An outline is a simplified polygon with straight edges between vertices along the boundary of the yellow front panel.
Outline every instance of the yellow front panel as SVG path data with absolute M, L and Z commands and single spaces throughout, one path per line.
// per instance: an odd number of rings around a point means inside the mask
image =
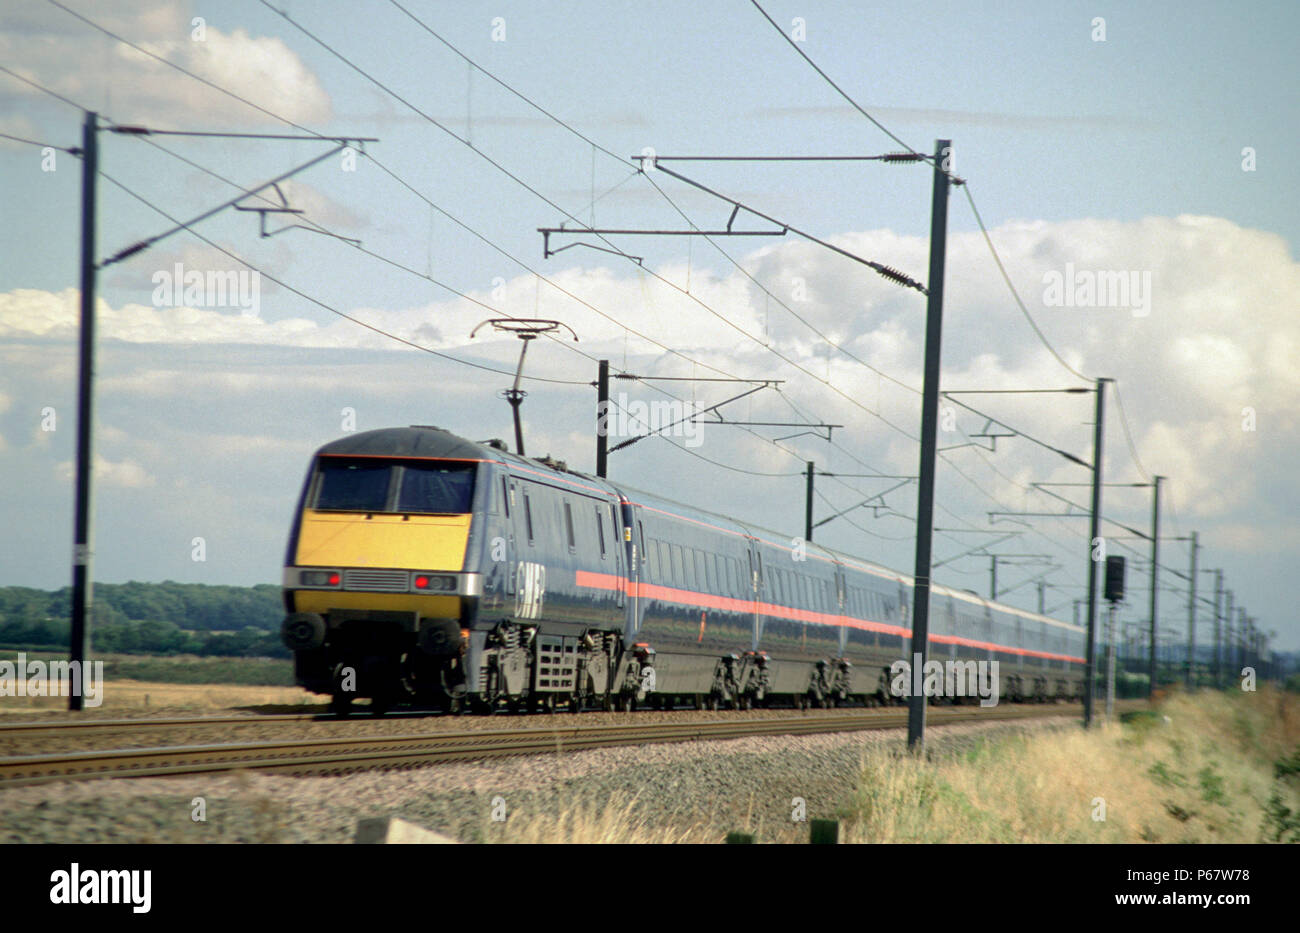
M 422 618 L 459 618 L 461 597 L 455 596 L 433 596 L 414 594 L 348 592 L 339 591 L 297 590 L 294 594 L 295 611 L 328 614 L 330 610 L 357 609 L 416 613 Z
M 440 571 L 463 571 L 471 519 L 471 515 L 407 515 L 372 513 L 326 512 L 304 509 L 299 533 L 296 565 L 312 567 L 369 567 Z

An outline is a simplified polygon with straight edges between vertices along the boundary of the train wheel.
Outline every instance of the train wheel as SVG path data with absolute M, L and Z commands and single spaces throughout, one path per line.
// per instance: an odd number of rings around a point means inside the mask
M 696 710 L 702 710 L 706 709 L 704 696 L 700 694 L 695 694 L 693 700 L 693 705 Z
M 568 710 L 570 713 L 577 714 L 581 712 L 583 707 L 583 699 L 579 694 L 575 693 L 570 696 L 568 704 Z
M 393 705 L 392 700 L 387 697 L 376 697 L 371 699 L 370 710 L 371 714 L 376 718 L 381 717 L 390 711 Z

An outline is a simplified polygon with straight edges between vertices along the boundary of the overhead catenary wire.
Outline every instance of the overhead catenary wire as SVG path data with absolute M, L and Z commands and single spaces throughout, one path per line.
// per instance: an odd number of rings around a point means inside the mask
M 1017 306 L 1042 344 L 1065 369 L 1081 380 L 1094 381 L 1069 364 L 1053 346 L 1032 316 L 1007 272 L 975 202 L 968 183 L 963 182 L 961 186 L 992 257 Z M 914 156 L 925 157 L 887 128 L 832 79 L 780 26 L 756 0 L 751 0 L 752 4 L 791 48 L 846 101 L 857 111 L 879 129 Z M 1135 466 L 1149 483 L 1151 478 L 1141 461 L 1134 444 L 1130 425 L 1116 384 L 1116 399 L 1127 444 Z
M 816 64 L 764 9 L 756 0 L 751 0 L 752 4 L 774 29 L 809 65 L 818 74 L 850 105 L 879 129 L 914 156 L 919 156 L 927 162 L 932 162 L 934 158 L 918 152 L 891 131 L 861 106 L 828 75 L 823 69 Z
M 377 260 L 429 282 L 500 317 L 513 318 L 516 317 L 448 284 L 427 273 L 423 273 L 392 258 L 365 247 L 358 242 L 353 241 L 303 215 L 302 219 L 318 232 L 328 235 Z M 183 156 L 147 138 L 137 137 L 151 146 L 220 181 L 237 189 L 244 190 L 238 183 L 193 160 Z M 559 345 L 586 358 L 590 362 L 598 362 L 595 357 L 575 346 L 569 340 L 557 338 L 550 334 L 543 334 L 552 339 Z M 559 384 L 586 385 L 584 380 L 564 380 L 527 375 L 523 378 Z M 269 204 L 276 203 L 260 192 L 253 192 L 251 196 L 257 197 Z
M 270 280 L 279 284 L 303 298 L 347 319 L 360 324 L 377 333 L 418 349 L 424 350 L 452 361 L 506 375 L 511 374 L 507 371 L 461 359 L 452 355 L 433 350 L 368 324 L 342 312 L 290 286 L 231 252 L 218 246 L 186 225 L 178 222 L 168 214 L 155 206 L 142 196 L 128 188 L 117 180 L 100 173 L 108 180 L 138 200 L 172 220 L 179 226 L 230 257 L 251 269 L 265 275 Z M 512 316 L 421 272 L 404 264 L 348 240 L 314 222 L 309 221 L 319 230 L 337 238 L 364 253 L 413 275 L 427 280 L 463 298 L 479 305 L 490 311 L 508 317 Z M 238 184 L 202 165 L 141 136 L 137 136 L 147 143 L 205 173 L 239 189 Z M 751 475 L 781 476 L 787 474 L 768 473 L 740 468 L 703 456 L 688 448 L 682 448 L 687 452 L 718 467 Z M 562 380 L 537 376 L 528 377 L 537 381 L 573 385 L 586 385 L 584 380 Z M 561 343 L 586 357 L 590 362 L 596 362 L 596 358 L 571 346 L 566 342 Z M 465 226 L 461 221 L 441 209 L 438 205 L 428 202 L 434 207 L 456 222 Z M 651 387 L 681 402 L 678 397 L 657 387 Z M 780 449 L 792 456 L 798 456 L 777 443 L 771 442 Z M 397 178 L 390 170 L 389 174 Z M 494 246 L 490 241 L 484 240 Z
M 188 226 L 182 226 L 186 231 L 233 260 L 302 298 L 328 311 L 362 326 L 376 333 L 412 347 L 460 364 L 503 375 L 512 375 L 509 371 L 466 360 L 420 345 L 360 320 L 292 286 L 231 251 L 226 249 Z M 782 473 L 756 471 L 730 465 L 705 456 L 665 437 L 675 447 L 718 467 L 743 474 L 768 477 L 799 476 L 800 472 Z M 178 223 L 170 214 L 124 184 L 106 173 L 100 172 L 101 176 L 127 194 L 166 218 Z M 365 252 L 421 278 L 428 277 L 393 260 L 362 248 Z M 537 376 L 531 376 L 537 381 L 570 385 L 587 385 L 587 381 L 555 379 Z M 640 421 L 637 415 L 629 413 L 630 417 Z
M 449 136 L 464 145 L 481 158 L 552 208 L 579 225 L 582 221 L 482 150 L 376 78 L 298 22 L 283 10 L 278 9 L 267 0 L 259 0 L 263 5 L 280 16 L 331 55 Z M 645 269 L 648 274 L 700 306 L 722 322 L 808 376 L 822 383 L 852 404 L 875 417 L 880 417 L 878 413 L 778 350 L 770 346 L 703 301 L 690 291 L 651 269 Z M 601 235 L 601 240 L 613 249 L 614 244 Z M 619 250 L 614 250 L 620 255 L 627 256 Z M 630 262 L 636 262 L 631 257 L 627 257 Z M 715 367 L 707 367 L 722 372 Z
M 92 21 L 84 16 L 58 2 L 58 0 L 46 0 L 53 5 L 61 9 L 80 20 L 87 25 L 113 38 L 162 63 L 173 67 L 192 78 L 199 81 L 212 88 L 228 95 L 265 114 L 295 127 L 299 129 L 317 136 L 322 135 L 310 129 L 281 116 L 257 104 L 206 79 L 199 76 L 177 64 L 144 49 L 121 36 Z M 434 31 L 415 17 L 405 8 L 398 4 L 394 1 L 394 5 L 405 14 L 424 28 L 428 32 L 463 58 L 472 66 L 490 77 L 499 84 L 526 101 L 552 119 L 581 138 L 596 149 L 603 151 L 615 158 L 619 158 L 610 150 L 601 146 L 575 129 L 564 121 L 542 108 L 513 88 L 504 82 L 487 72 L 475 63 L 470 60 Z M 839 93 L 847 100 L 861 113 L 888 135 L 896 142 L 914 155 L 920 155 L 913 148 L 909 146 L 898 137 L 882 125 L 863 108 L 859 105 L 841 88 L 818 66 L 795 44 L 784 33 L 771 18 L 756 1 L 754 4 L 768 21 L 780 32 L 785 39 L 790 42 L 792 46 L 808 63 L 812 67 Z M 982 230 L 984 230 L 985 236 L 992 251 L 995 259 L 1007 282 L 1017 300 L 1017 301 L 1029 322 L 1044 343 L 1058 359 L 1060 362 L 1077 375 L 1084 378 L 1064 362 L 1046 340 L 1046 339 L 1033 321 L 1027 310 L 1024 306 L 1022 301 L 1020 301 L 1018 293 L 1016 293 L 1014 287 L 1006 275 L 1005 270 L 1002 266 L 990 239 L 988 237 L 987 231 L 984 227 L 982 220 L 979 218 L 978 211 L 975 207 L 974 203 L 969 194 L 969 190 L 967 190 L 967 195 L 971 205 L 972 209 L 975 213 Z M 377 80 L 372 78 L 356 66 L 351 63 L 345 58 L 322 42 L 290 18 L 286 12 L 277 9 L 265 0 L 260 1 L 270 9 L 283 17 L 292 24 L 294 25 L 319 44 L 320 44 L 333 54 L 362 74 L 384 89 L 398 100 L 400 100 L 409 107 L 419 113 L 423 113 L 419 109 L 410 104 L 402 98 L 381 84 Z M 556 205 L 551 202 L 539 193 L 523 182 L 507 170 L 478 150 L 470 143 L 453 132 L 441 124 L 424 114 L 423 115 L 433 123 L 460 141 L 468 146 L 477 153 L 488 159 L 495 166 L 517 181 L 537 194 L 557 209 L 569 215 Z M 778 355 L 813 378 L 823 382 L 839 393 L 839 390 L 830 384 L 827 380 L 823 380 L 811 373 L 803 367 L 786 358 L 782 353 Z M 735 325 L 724 317 L 722 319 L 726 321 L 734 327 L 739 330 L 752 340 L 762 346 L 765 344 L 752 335 Z M 76 104 L 47 89 L 41 88 L 61 99 L 73 106 L 77 106 Z M 39 87 L 33 83 L 6 68 L 4 70 L 12 74 L 20 79 Z M 854 400 L 849 399 L 859 405 L 858 406 L 879 417 L 878 413 L 872 411 Z M 717 312 L 705 305 L 692 295 L 687 294 L 716 315 Z M 724 251 L 715 243 L 713 245 L 726 255 Z M 1124 423 L 1127 432 L 1128 427 L 1126 419 Z M 739 265 L 733 260 L 731 261 L 740 269 Z M 888 378 L 893 379 L 886 374 L 880 373 Z M 794 312 L 786 306 L 789 311 L 793 314 Z M 675 283 L 667 283 L 675 287 Z M 785 305 L 777 299 L 780 304 Z M 898 430 L 896 426 L 890 425 Z M 577 222 L 576 218 L 570 217 L 576 221 Z M 800 317 L 796 313 L 795 317 Z M 826 339 L 824 335 L 819 335 Z M 906 389 L 911 387 L 904 386 Z M 1140 464 L 1138 469 L 1141 469 Z M 841 392 L 839 394 L 845 394 Z M 658 188 L 657 184 L 655 187 Z
M 14 78 L 49 96 L 62 102 L 80 111 L 88 109 L 65 96 L 1 64 L 0 69 Z
M 1149 484 L 1154 481 L 1142 463 L 1137 451 L 1131 431 L 1128 419 L 1120 393 L 1118 382 L 1112 382 L 1111 386 L 1114 392 L 1117 405 L 1120 415 L 1120 419 L 1127 445 L 1134 464 L 1138 471 Z
M 514 372 L 462 359 L 420 344 L 387 331 L 344 312 L 321 300 L 302 291 L 188 226 L 182 226 L 188 233 L 243 266 L 305 300 L 328 312 L 357 324 L 377 334 L 420 351 L 470 367 L 503 375 L 513 376 Z M 107 173 L 100 171 L 99 175 L 125 193 L 174 223 L 181 224 L 179 220 L 137 192 Z M 587 383 L 582 381 L 549 379 L 532 375 L 535 380 L 571 385 Z
M 67 147 L 52 143 L 35 140 L 4 133 L 0 133 L 0 139 L 4 139 L 45 149 L 52 149 L 74 155 L 78 155 L 81 151 L 79 147 Z
M 272 118 L 317 137 L 330 138 L 254 102 L 245 97 L 199 75 L 168 59 L 147 50 L 79 13 L 65 6 L 57 0 L 46 1 L 72 15 L 87 25 L 160 63 L 168 66 L 207 86 Z M 413 110 L 426 118 L 478 154 L 485 158 L 495 166 L 556 209 L 569 216 L 562 208 L 552 202 L 521 179 L 474 147 L 471 143 L 407 102 L 374 79 L 369 79 Z M 340 54 L 328 46 L 294 21 L 283 11 L 262 0 L 264 6 L 280 15 L 297 28 L 340 59 L 364 75 L 366 74 Z M 414 193 L 419 194 L 416 190 L 368 153 L 366 154 L 379 167 Z M 684 355 L 639 333 L 637 335 L 653 343 L 688 360 Z M 724 370 L 705 364 L 699 364 L 718 372 L 726 374 Z M 430 205 L 436 209 L 440 209 L 429 200 Z M 629 329 L 626 325 L 619 322 L 619 326 Z M 576 300 L 581 300 L 567 292 Z M 69 101 L 73 106 L 78 106 Z M 589 305 L 594 310 L 599 310 Z
M 236 100 L 264 114 L 312 135 L 322 137 L 320 133 L 278 114 L 246 98 L 192 72 L 162 56 L 156 54 L 142 48 L 114 32 L 98 24 L 86 17 L 69 9 L 55 0 L 47 0 L 53 5 L 69 13 L 87 25 L 161 63 L 172 67 L 195 80 Z M 474 152 L 487 160 L 501 171 L 554 208 L 564 213 L 577 223 L 578 220 L 517 176 L 477 149 L 470 143 L 419 109 L 412 105 L 399 95 L 392 92 L 383 84 L 372 78 L 361 69 L 297 23 L 283 11 L 262 0 L 263 4 L 269 9 L 281 16 L 336 57 L 367 78 L 417 113 L 424 117 L 454 138 L 466 145 Z M 767 346 L 762 342 L 720 314 L 696 297 L 668 280 L 651 271 L 651 275 L 673 288 L 683 293 L 710 312 L 735 328 L 761 346 Z M 832 385 L 826 380 L 822 379 L 778 352 L 773 350 L 779 356 L 813 378 L 825 384 L 857 406 L 870 413 L 875 414 L 871 410 Z M 396 180 L 418 195 L 420 193 L 372 156 L 370 159 Z M 690 358 L 638 333 L 638 335 L 686 359 Z M 717 372 L 725 371 L 706 364 L 701 364 Z M 437 208 L 430 200 L 428 203 Z M 907 434 L 894 426 L 901 433 Z M 336 313 L 340 313 L 335 309 L 331 309 Z M 593 307 L 599 313 L 603 313 Z M 626 325 L 621 325 L 626 329 Z
M 484 68 L 443 36 L 395 0 L 389 2 L 461 59 L 522 101 L 599 152 L 624 165 L 626 161 L 611 149 L 602 145 L 510 84 Z M 704 234 L 705 240 L 764 293 L 836 350 L 884 378 L 919 396 L 919 390 L 880 370 L 836 342 L 774 294 L 747 270 L 711 236 Z M 639 172 L 663 199 L 696 231 L 701 230 L 685 212 L 648 174 Z M 880 159 L 889 158 L 873 156 L 863 158 Z
M 877 370 L 876 369 L 877 374 L 882 376 L 884 378 L 889 379 L 892 381 L 897 383 L 904 388 L 908 389 L 908 390 L 913 392 L 917 391 L 913 388 L 895 380 L 887 374 L 881 372 Z M 750 277 L 751 279 L 761 289 L 769 295 L 771 295 L 764 286 L 751 276 Z M 994 498 L 988 493 L 989 492 L 978 485 L 980 484 L 972 482 L 972 484 L 976 486 L 976 488 L 979 488 L 982 493 L 991 498 Z M 264 112 L 269 114 L 270 112 L 249 101 L 244 100 L 246 104 L 247 103 L 251 106 L 255 107 L 255 108 L 263 111 Z M 219 90 L 224 90 L 217 86 L 212 84 L 211 82 L 207 82 L 206 80 L 199 78 L 195 75 L 191 75 L 191 77 L 195 77 L 197 80 L 201 80 L 204 83 L 217 88 Z M 823 380 L 813 374 L 808 373 L 810 374 L 813 378 L 818 380 L 819 382 L 823 382 L 827 384 L 827 385 L 831 385 L 830 384 L 828 380 Z M 818 332 L 819 336 L 820 336 L 828 342 L 834 345 L 833 342 L 828 339 L 825 335 Z M 396 7 L 397 5 L 399 9 L 402 9 L 402 11 L 407 13 L 407 15 L 410 15 L 408 11 L 407 11 L 402 7 L 398 4 L 394 4 Z M 384 257 L 376 255 L 376 259 L 377 258 L 383 261 L 388 261 L 386 257 Z M 64 9 L 67 7 L 63 7 L 62 4 L 56 3 L 54 5 L 58 6 Z M 298 125 L 291 122 L 293 121 L 285 121 L 289 123 L 289 125 L 293 125 L 297 126 Z M 727 258 L 730 259 L 730 256 L 725 253 L 725 251 L 719 250 L 725 255 L 727 255 Z M 954 467 L 954 469 L 958 469 L 954 463 L 953 465 L 950 461 L 949 464 L 950 465 Z M 784 306 L 785 303 L 780 301 L 779 297 L 778 299 L 778 303 L 782 304 Z M 746 334 L 746 336 L 750 337 L 750 339 L 754 339 L 752 335 Z M 603 151 L 605 151 L 602 146 L 597 148 L 599 148 Z M 798 319 L 799 317 L 796 313 L 794 316 Z M 714 244 L 715 248 L 718 248 L 716 243 Z M 761 341 L 755 341 L 761 344 L 759 345 L 762 345 Z M 440 284 L 435 281 L 437 280 L 431 280 L 436 282 L 434 283 L 436 284 Z M 78 16 L 78 18 L 83 19 L 85 18 Z M 735 260 L 731 260 L 734 264 L 735 264 Z M 806 373 L 807 373 L 806 369 L 802 370 Z M 815 328 L 813 328 L 815 333 L 816 332 L 817 332 Z M 621 321 L 619 326 L 624 326 L 626 325 L 621 325 Z M 780 447 L 782 446 L 778 444 L 776 446 Z M 120 38 L 121 37 L 113 36 L 116 38 Z M 838 387 L 832 387 L 837 389 L 838 392 Z M 306 128 L 300 127 L 298 128 L 302 129 Z M 311 132 L 313 131 L 307 130 L 307 132 Z M 313 134 L 318 136 L 321 134 Z M 789 309 L 787 305 L 787 310 L 792 310 L 790 309 Z M 803 367 L 799 367 L 797 368 L 803 369 Z M 131 42 L 126 44 L 131 45 Z M 949 514 L 952 514 L 949 509 Z M 426 276 L 421 276 L 427 278 L 429 278 Z M 794 455 L 791 451 L 790 454 Z M 626 180 L 628 179 L 624 179 L 624 183 Z M 693 222 L 691 226 L 694 226 Z M 843 349 L 837 347 L 837 349 Z M 841 445 L 835 445 L 838 447 Z M 967 477 L 967 478 L 969 482 L 969 477 Z M 807 324 L 806 320 L 804 323 Z M 781 449 L 786 449 L 782 447 Z M 372 253 L 372 255 L 375 255 L 375 254 Z M 863 361 L 858 361 L 861 362 L 865 362 Z M 904 432 L 899 432 L 902 433 L 906 433 Z M 184 69 L 180 70 L 184 71 Z M 901 145 L 901 141 L 899 141 L 900 143 Z M 669 199 L 670 201 L 671 203 L 671 199 Z M 275 281 L 274 279 L 271 280 Z M 698 299 L 694 299 L 697 300 L 698 302 Z M 993 500 L 996 501 L 996 499 Z M 73 11 L 68 11 L 71 12 Z M 741 270 L 744 271 L 746 270 Z M 771 296 L 774 297 L 776 296 Z M 375 328 L 370 328 L 373 329 Z M 685 358 L 687 357 L 682 357 Z M 858 406 L 861 407 L 863 406 Z
M 353 322 L 362 326 L 367 327 L 368 330 L 372 330 L 375 333 L 383 335 L 385 337 L 396 340 L 396 342 L 403 343 L 416 349 L 431 353 L 436 356 L 440 356 L 444 359 L 455 361 L 462 364 L 474 366 L 474 368 L 487 370 L 487 372 L 496 372 L 508 376 L 512 373 L 508 373 L 507 370 L 499 370 L 492 367 L 494 366 L 488 366 L 480 364 L 472 363 L 466 360 L 461 360 L 457 357 L 450 355 L 450 353 L 444 353 L 440 351 L 436 351 L 428 347 L 422 347 L 421 345 L 406 339 L 390 333 L 375 326 L 367 324 L 367 322 L 362 321 L 355 317 L 349 316 L 351 315 L 340 311 L 336 308 L 330 307 L 332 306 L 321 301 L 291 286 L 287 285 L 287 283 L 281 281 L 273 275 L 265 272 L 240 257 L 229 251 L 219 246 L 195 231 L 186 227 L 189 233 L 196 236 L 214 248 L 215 248 L 229 256 L 236 261 L 240 262 L 240 264 L 245 265 L 249 268 L 260 274 L 264 274 L 270 281 L 275 282 L 290 291 L 304 299 L 309 301 L 328 311 Z M 235 94 L 235 92 L 227 90 L 227 88 L 221 86 L 197 75 L 186 69 L 178 65 L 164 57 L 155 55 L 155 53 L 149 52 L 119 35 L 112 31 L 108 30 L 87 18 L 78 13 L 76 13 L 65 6 L 57 2 L 57 0 L 49 0 L 53 5 L 58 6 L 66 12 L 71 13 L 87 25 L 93 27 L 111 38 L 115 39 L 124 44 L 129 45 L 129 47 L 134 48 L 138 51 L 143 53 L 148 56 L 154 58 L 162 64 L 171 66 L 192 78 L 204 84 L 209 87 L 213 88 L 213 90 L 219 91 L 246 105 L 263 113 L 267 116 L 275 118 L 280 121 L 284 122 L 288 125 L 296 127 L 296 129 L 302 130 L 306 133 L 311 134 L 320 138 L 326 138 L 320 134 L 319 134 L 312 130 L 293 121 L 288 118 L 280 116 L 270 110 L 265 108 L 258 104 L 254 103 L 241 95 Z M 104 178 L 115 185 L 122 188 L 123 191 L 146 204 L 160 213 L 165 217 L 167 217 L 174 222 L 178 222 L 169 214 L 152 204 L 146 199 L 132 191 L 121 183 L 105 174 Z M 379 259 L 391 262 L 391 264 L 397 265 L 413 274 L 420 275 L 421 278 L 427 278 L 441 286 L 446 287 L 450 290 L 450 286 L 445 286 L 442 282 L 437 282 L 427 275 L 423 275 L 415 270 L 409 269 L 408 267 L 401 264 L 396 264 L 396 262 L 388 259 L 360 246 L 360 244 L 352 244 L 350 245 L 361 249 L 361 251 L 369 253 L 369 255 L 375 256 Z M 419 195 L 419 193 L 411 186 L 401 178 L 389 169 L 384 166 L 377 160 L 372 159 L 383 171 L 405 186 L 415 194 Z M 466 225 L 460 223 L 459 218 L 452 217 L 451 214 L 445 211 L 431 200 L 424 198 L 420 195 L 429 205 L 438 211 L 441 212 L 451 220 L 458 223 L 466 229 L 477 235 L 477 231 L 473 231 Z M 528 377 L 539 381 L 554 382 L 561 382 L 566 384 L 564 385 L 585 385 L 585 382 L 577 381 L 568 381 L 568 379 L 548 379 L 541 377 L 532 376 Z M 562 288 L 563 291 L 574 299 L 580 301 L 588 307 L 599 313 L 604 313 L 599 311 L 599 309 L 587 303 L 581 299 Z M 662 347 L 670 352 L 675 352 L 663 344 L 659 344 L 652 339 L 645 337 L 645 335 L 638 334 L 638 337 L 649 340 L 657 345 Z M 655 386 L 654 389 L 674 398 L 677 398 L 670 393 Z M 716 369 L 714 366 L 708 366 L 708 368 L 713 369 L 717 372 L 725 372 L 725 370 Z M 65 101 L 74 107 L 78 106 L 71 101 Z M 169 152 L 168 149 L 160 147 L 162 151 Z M 485 239 L 485 242 L 489 242 L 490 246 L 495 246 L 495 244 L 491 244 L 490 241 Z M 787 450 L 788 454 L 794 456 L 793 453 Z M 461 294 L 465 299 L 469 296 Z M 682 355 L 682 359 L 690 359 Z M 780 444 L 775 444 L 775 446 L 780 447 Z M 710 463 L 716 463 L 716 461 L 710 461 Z M 527 188 L 526 183 L 520 181 L 520 183 L 524 183 Z M 594 357 L 589 357 L 589 359 L 594 359 Z M 724 466 L 725 468 L 725 464 L 718 464 Z M 229 179 L 225 179 L 225 181 L 229 181 Z M 460 292 L 456 292 L 456 294 L 460 294 Z M 785 448 L 781 448 L 781 450 L 785 450 Z M 620 325 L 626 328 L 625 325 Z M 689 451 L 693 453 L 694 455 L 694 451 Z

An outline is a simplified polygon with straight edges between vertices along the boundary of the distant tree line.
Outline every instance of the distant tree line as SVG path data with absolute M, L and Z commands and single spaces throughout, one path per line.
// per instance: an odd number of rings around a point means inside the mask
M 279 587 L 267 584 L 247 587 L 166 582 L 158 583 L 95 584 L 93 592 L 91 647 L 97 652 L 164 655 L 185 654 L 230 657 L 290 657 L 279 638 L 279 626 L 284 614 Z M 71 588 L 49 591 L 23 587 L 0 587 L 0 645 L 11 648 L 60 648 L 68 644 L 71 606 Z

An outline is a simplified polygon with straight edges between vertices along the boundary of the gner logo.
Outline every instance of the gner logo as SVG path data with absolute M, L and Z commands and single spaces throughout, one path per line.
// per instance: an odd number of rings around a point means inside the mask
M 516 569 L 516 596 L 515 617 L 523 619 L 540 619 L 545 593 L 546 574 L 544 565 L 533 562 L 519 562 Z

